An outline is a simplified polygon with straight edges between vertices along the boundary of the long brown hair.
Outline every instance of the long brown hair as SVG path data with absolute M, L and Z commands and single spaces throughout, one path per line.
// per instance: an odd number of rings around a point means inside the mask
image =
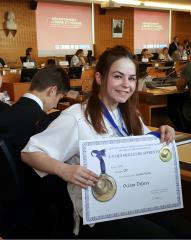
M 124 46 L 119 45 L 105 50 L 101 55 L 96 66 L 95 71 L 100 73 L 101 77 L 101 86 L 96 82 L 95 76 L 92 86 L 92 92 L 87 104 L 85 112 L 85 116 L 87 120 L 93 127 L 98 134 L 102 134 L 107 132 L 104 122 L 103 117 L 103 112 L 102 108 L 100 104 L 99 96 L 101 88 L 106 89 L 107 85 L 108 77 L 109 72 L 111 67 L 114 62 L 122 58 L 128 58 L 136 65 L 133 59 L 133 56 L 128 48 Z M 142 125 L 138 113 L 137 108 L 138 104 L 138 100 L 137 83 L 136 88 L 132 96 L 124 103 L 119 103 L 119 108 L 121 112 L 123 119 L 129 134 L 132 135 L 141 135 L 143 131 L 142 130 Z

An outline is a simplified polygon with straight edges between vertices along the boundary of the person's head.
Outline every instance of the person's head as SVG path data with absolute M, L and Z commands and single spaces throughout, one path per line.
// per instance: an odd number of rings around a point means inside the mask
M 134 62 L 133 57 L 129 50 L 123 46 L 117 46 L 105 51 L 100 57 L 95 70 L 95 80 L 93 86 L 93 90 L 99 91 L 99 96 L 110 108 L 115 107 L 120 103 L 124 103 L 131 97 L 135 90 L 136 86 L 136 67 Z
M 87 56 L 90 56 L 91 58 L 92 54 L 92 50 L 88 50 Z
M 164 55 L 167 55 L 168 53 L 168 48 L 166 47 L 164 47 L 162 51 Z
M 56 65 L 56 61 L 53 59 L 48 59 L 47 61 L 47 65 Z
M 44 111 L 48 111 L 52 108 L 57 106 L 59 100 L 62 98 L 65 91 L 69 90 L 69 79 L 67 74 L 64 69 L 58 66 L 54 65 L 49 65 L 44 68 L 39 70 L 33 77 L 29 91 L 41 99 L 43 103 L 44 107 Z
M 30 47 L 26 49 L 26 56 L 28 56 L 32 54 L 32 50 L 34 50 Z
M 137 90 L 136 65 L 134 61 L 133 56 L 129 49 L 124 46 L 118 45 L 104 51 L 101 55 L 97 63 L 95 70 L 95 75 L 94 80 L 92 86 L 92 94 L 88 102 L 86 113 L 86 117 L 89 115 L 95 129 L 98 133 L 103 133 L 104 129 L 101 114 L 102 116 L 102 110 L 100 106 L 100 100 L 104 103 L 109 110 L 111 110 L 117 107 L 121 110 L 124 120 L 128 129 L 129 133 L 140 133 L 141 130 L 139 129 L 140 125 L 137 115 Z M 137 127 L 134 124 L 136 121 Z
M 80 57 L 84 55 L 83 49 L 78 49 L 75 54 L 75 55 Z
M 185 48 L 189 45 L 189 40 L 187 39 L 186 38 L 183 42 L 184 49 Z
M 143 57 L 148 58 L 148 57 L 150 54 L 148 49 L 147 48 L 143 48 L 145 49 L 142 49 L 141 54 Z
M 180 43 L 178 46 L 178 51 L 181 52 L 182 52 L 184 48 L 183 47 Z
M 179 39 L 178 36 L 174 36 L 173 39 L 174 42 L 177 43 L 178 43 Z

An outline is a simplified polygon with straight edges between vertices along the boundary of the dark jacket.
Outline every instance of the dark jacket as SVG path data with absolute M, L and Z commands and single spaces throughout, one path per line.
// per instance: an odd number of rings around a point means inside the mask
M 2 112 L 0 114 L 0 135 L 6 135 L 9 139 L 13 145 L 15 147 L 20 151 L 26 144 L 31 136 L 35 134 L 37 131 L 38 124 L 40 120 L 41 119 L 46 116 L 46 114 L 35 101 L 26 97 L 21 97 L 16 103 Z
M 4 111 L 5 109 L 9 108 L 10 105 L 1 101 L 0 102 L 0 112 Z
M 172 53 L 178 49 L 176 44 L 174 43 L 176 42 L 172 42 L 169 46 L 169 48 L 168 52 L 171 57 L 172 55 Z

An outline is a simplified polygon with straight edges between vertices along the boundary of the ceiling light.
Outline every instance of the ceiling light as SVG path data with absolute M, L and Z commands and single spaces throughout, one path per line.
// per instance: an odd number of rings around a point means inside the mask
M 134 0 L 113 0 L 117 3 L 129 5 L 141 5 L 142 1 Z
M 153 2 L 149 2 L 145 1 L 144 4 L 144 6 L 153 7 L 167 9 L 173 9 L 178 10 L 191 11 L 191 5 L 187 5 L 175 4 L 165 3 Z

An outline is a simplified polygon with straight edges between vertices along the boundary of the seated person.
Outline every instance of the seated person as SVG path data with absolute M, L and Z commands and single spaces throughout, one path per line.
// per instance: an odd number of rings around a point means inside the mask
M 87 59 L 87 60 L 89 64 L 90 67 L 92 64 L 92 50 L 88 50 Z
M 146 49 L 142 49 L 141 54 L 141 61 L 144 62 L 149 62 L 150 60 L 153 56 L 152 52 L 151 54 L 149 50 L 145 48 Z
M 22 151 L 22 157 L 23 161 L 35 169 L 39 170 L 38 174 L 42 177 L 48 174 L 54 174 L 68 183 L 68 190 L 74 205 L 75 231 L 76 234 L 80 233 L 80 237 L 85 238 L 164 238 L 168 238 L 168 232 L 164 233 L 164 228 L 161 227 L 163 221 L 161 220 L 159 225 L 150 221 L 148 222 L 145 216 L 98 223 L 92 226 L 80 224 L 83 216 L 82 211 L 82 203 L 81 188 L 93 187 L 98 180 L 98 175 L 85 167 L 80 166 L 79 151 L 79 141 L 87 139 L 99 139 L 115 137 L 126 137 L 130 135 L 139 135 L 148 133 L 149 129 L 144 125 L 137 109 L 138 102 L 136 102 L 137 90 L 136 65 L 130 52 L 125 46 L 116 46 L 103 52 L 98 61 L 95 72 L 92 93 L 88 101 L 81 104 L 76 104 L 63 111 L 61 115 L 44 131 L 32 137 L 28 143 Z M 165 125 L 160 127 L 161 141 L 169 143 L 174 139 L 174 130 L 169 126 Z M 187 226 L 187 233 L 185 234 L 179 223 L 173 221 L 173 217 L 171 223 L 183 235 L 188 234 L 190 227 Z M 117 127 L 116 129 L 108 120 L 107 116 L 109 114 Z M 107 115 L 103 113 L 107 110 Z M 123 123 L 121 122 L 123 117 Z
M 56 61 L 53 59 L 48 59 L 46 65 L 56 65 Z
M 173 42 L 171 44 L 170 42 L 169 49 L 169 54 L 172 58 L 172 53 L 178 49 L 179 40 L 178 36 L 174 36 L 173 38 Z
M 37 65 L 35 59 L 33 57 L 33 49 L 30 47 L 26 49 L 26 55 L 24 59 L 24 62 L 33 62 L 35 66 Z
M 15 151 L 18 152 L 25 146 L 31 136 L 45 129 L 60 113 L 59 111 L 48 114 L 46 112 L 55 107 L 60 99 L 62 98 L 65 91 L 69 89 L 69 83 L 68 76 L 64 69 L 58 66 L 53 66 L 49 65 L 39 70 L 33 77 L 29 91 L 25 94 L 12 106 L 0 113 L 0 136 L 9 141 Z M 72 205 L 67 192 L 66 184 L 55 176 L 48 176 L 42 179 L 29 167 L 21 162 L 17 162 L 20 168 L 20 172 L 24 178 L 24 189 L 30 189 L 31 199 L 31 204 L 34 204 L 36 197 L 38 198 L 38 209 L 40 209 L 40 213 L 33 213 L 38 215 L 35 220 L 36 221 L 30 220 L 31 224 L 30 228 L 35 230 L 34 226 L 37 221 L 42 222 L 43 228 L 40 229 L 44 237 L 42 238 L 60 238 L 62 235 L 62 238 L 70 239 L 72 234 L 73 219 L 72 216 Z M 21 234 L 26 234 L 24 238 L 30 238 L 29 233 L 24 231 L 24 233 L 21 230 Z M 3 237 L 4 230 L 1 227 L 1 233 Z M 48 209 L 53 209 L 53 211 L 48 211 Z M 18 238 L 17 237 L 10 235 L 14 238 Z M 53 216 L 55 220 L 51 220 Z M 28 207 L 31 207 L 30 202 Z M 43 221 L 38 220 L 43 218 Z M 23 221 L 27 221 L 25 218 Z
M 161 50 L 163 51 L 159 53 L 159 60 L 168 61 L 166 62 L 171 61 L 172 61 L 172 59 L 168 53 L 168 49 L 169 48 L 165 47 Z
M 24 147 L 31 136 L 35 134 L 38 130 L 38 124 L 40 120 L 50 115 L 46 115 L 46 112 L 55 107 L 56 107 L 58 102 L 63 96 L 64 91 L 68 89 L 68 76 L 66 72 L 62 68 L 55 66 L 48 66 L 44 68 L 39 70 L 34 76 L 32 80 L 30 88 L 28 93 L 24 94 L 17 102 L 10 107 L 5 110 L 0 116 L 0 135 L 5 135 L 10 136 L 11 143 L 20 151 Z
M 84 54 L 83 49 L 78 49 L 75 54 L 72 58 L 70 64 L 71 67 L 76 66 L 84 66 L 86 63 L 84 59 Z
M 187 63 L 179 67 L 178 72 L 180 72 L 180 76 L 181 76 L 178 80 L 177 78 L 176 85 L 178 90 L 184 90 L 188 85 L 189 91 L 190 92 L 186 92 L 179 94 L 180 93 L 174 94 L 172 94 L 168 95 L 167 99 L 167 103 L 168 115 L 174 126 L 177 131 L 190 132 L 191 134 L 191 100 L 190 96 L 191 84 L 191 62 L 187 62 Z
M 190 92 L 191 94 L 191 63 L 190 61 L 186 63 L 182 69 L 181 76 L 181 78 L 177 80 L 177 89 L 180 90 L 184 90 L 186 87 L 187 86 L 189 90 L 189 94 Z M 190 94 L 189 95 L 182 107 L 182 112 L 184 116 L 184 117 L 190 124 L 191 127 L 191 98 Z
M 183 53 L 183 46 L 180 44 L 179 43 L 177 50 L 176 50 L 173 52 L 171 57 L 173 61 L 180 61 L 184 59 L 182 59 Z
M 191 55 L 190 54 L 190 43 L 188 39 L 185 39 L 183 42 L 183 48 L 186 53 L 187 56 Z
M 6 103 L 3 102 L 1 98 L 0 100 L 0 112 L 8 108 L 9 108 L 10 105 Z M 2 77 L 0 73 L 0 88 L 1 90 L 2 81 Z

